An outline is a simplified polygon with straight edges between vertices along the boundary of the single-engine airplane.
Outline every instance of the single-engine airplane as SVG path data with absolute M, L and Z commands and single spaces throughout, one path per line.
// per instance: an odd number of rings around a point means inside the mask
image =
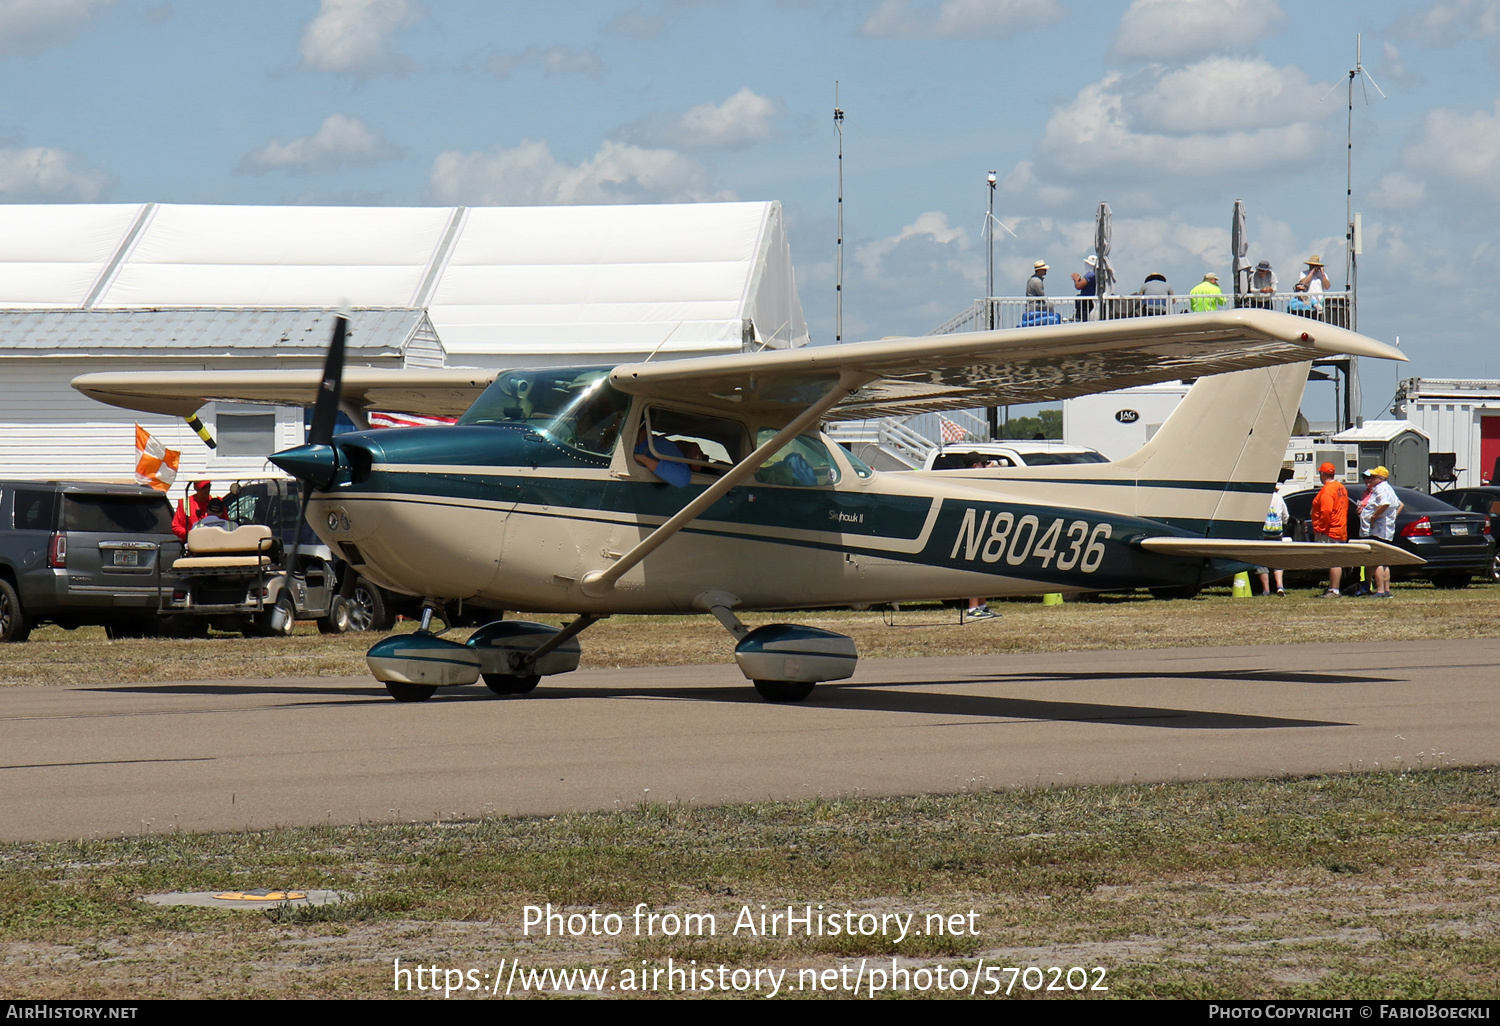
M 1391 545 L 1363 540 L 1339 546 L 1261 541 L 1264 516 L 1313 358 L 1336 353 L 1404 360 L 1398 350 L 1336 326 L 1262 310 L 1230 310 L 605 367 L 397 372 L 342 367 L 341 320 L 320 387 L 310 372 L 83 375 L 74 387 L 112 404 L 184 416 L 211 399 L 316 405 L 309 443 L 270 457 L 309 488 L 309 523 L 368 580 L 425 599 L 422 631 L 381 640 L 369 652 L 370 669 L 398 701 L 425 701 L 440 686 L 484 682 L 498 694 L 528 693 L 541 677 L 577 668 L 580 631 L 611 614 L 708 613 L 729 630 L 740 669 L 768 701 L 801 701 L 818 683 L 852 676 L 858 654 L 847 636 L 796 624 L 744 626 L 736 612 L 914 600 L 1196 585 L 1253 564 L 1296 569 L 1419 561 Z M 818 431 L 821 421 L 1044 401 L 1179 378 L 1197 378 L 1184 401 L 1144 448 L 1107 464 L 876 473 Z M 500 618 L 459 643 L 429 629 L 455 599 L 469 608 L 576 614 L 565 628 Z M 350 412 L 450 413 L 467 406 L 456 426 L 331 433 L 339 402 Z

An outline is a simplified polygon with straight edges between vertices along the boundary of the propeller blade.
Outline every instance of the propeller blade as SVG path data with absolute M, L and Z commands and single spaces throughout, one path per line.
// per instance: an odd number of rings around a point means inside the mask
M 294 605 L 293 578 L 300 554 L 302 529 L 306 523 L 308 506 L 315 487 L 327 487 L 337 472 L 337 454 L 331 445 L 341 400 L 341 391 L 348 320 L 344 314 L 338 314 L 335 320 L 309 433 L 308 443 L 271 459 L 300 480 L 302 495 L 297 526 L 283 581 L 283 594 L 291 598 Z M 277 633 L 290 630 L 284 605 L 279 601 L 272 615 L 272 630 Z
M 316 402 L 308 441 L 312 444 L 331 445 L 341 400 L 341 388 L 345 357 L 345 341 L 347 332 L 348 318 L 340 313 L 335 321 Z

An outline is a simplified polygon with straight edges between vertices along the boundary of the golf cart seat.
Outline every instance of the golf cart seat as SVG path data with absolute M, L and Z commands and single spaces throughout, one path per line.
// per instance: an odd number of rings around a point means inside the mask
M 276 542 L 269 527 L 262 525 L 244 525 L 232 530 L 211 526 L 194 528 L 188 533 L 187 550 L 189 554 L 175 561 L 172 568 L 174 572 L 244 570 L 265 570 L 272 565 Z

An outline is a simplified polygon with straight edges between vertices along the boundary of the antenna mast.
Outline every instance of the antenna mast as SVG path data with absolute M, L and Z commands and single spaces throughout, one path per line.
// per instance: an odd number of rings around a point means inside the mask
M 836 79 L 835 88 L 835 105 L 833 114 L 838 140 L 838 163 L 837 228 L 836 257 L 836 345 L 842 341 L 842 294 L 844 229 L 843 220 L 842 126 L 845 114 L 839 106 L 838 90 L 839 84 Z
M 1387 98 L 1362 64 L 1362 46 L 1361 35 L 1356 35 L 1356 64 L 1348 73 L 1346 180 L 1346 289 L 1350 294 L 1350 330 L 1357 330 L 1357 257 L 1362 247 L 1357 219 L 1352 209 L 1352 162 L 1353 146 L 1352 133 L 1353 87 L 1356 78 L 1361 76 L 1368 80 L 1382 98 Z M 1367 92 L 1365 98 L 1368 103 Z

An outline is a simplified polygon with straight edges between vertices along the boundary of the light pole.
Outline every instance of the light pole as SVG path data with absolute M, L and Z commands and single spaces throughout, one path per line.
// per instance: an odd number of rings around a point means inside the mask
M 987 281 L 985 301 L 987 329 L 993 331 L 995 327 L 994 288 L 994 234 L 993 229 L 995 221 L 993 210 L 997 177 L 995 171 L 990 171 L 987 176 L 988 194 L 988 203 L 986 224 L 987 242 Z M 994 442 L 999 436 L 999 429 L 997 411 L 993 405 L 986 410 L 987 427 L 990 440 Z

